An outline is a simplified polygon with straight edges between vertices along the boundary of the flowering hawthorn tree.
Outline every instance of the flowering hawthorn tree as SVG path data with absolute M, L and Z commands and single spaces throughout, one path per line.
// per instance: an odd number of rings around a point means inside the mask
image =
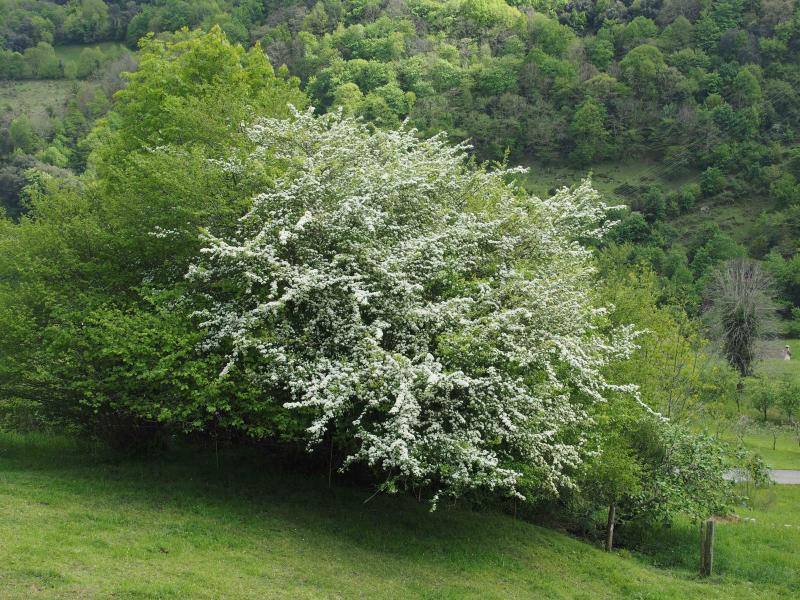
M 610 385 L 601 374 L 607 364 L 632 352 L 634 333 L 627 328 L 610 331 L 603 307 L 593 305 L 591 256 L 579 240 L 602 236 L 605 208 L 588 182 L 544 200 L 527 195 L 508 181 L 515 170 L 478 168 L 467 158 L 464 145 L 450 146 L 441 136 L 421 141 L 413 130 L 374 131 L 365 124 L 334 114 L 318 117 L 308 110 L 288 120 L 263 119 L 248 130 L 258 149 L 245 164 L 233 160 L 225 168 L 241 173 L 279 162 L 285 173 L 254 199 L 235 237 L 224 239 L 205 232 L 206 246 L 187 276 L 202 291 L 207 307 L 198 312 L 210 347 L 226 353 L 228 361 L 222 377 L 237 369 L 263 392 L 263 403 L 280 403 L 307 416 L 310 444 L 318 443 L 334 429 L 352 443 L 344 466 L 361 461 L 385 475 L 387 490 L 405 484 L 432 486 L 438 497 L 483 489 L 523 498 L 529 494 L 552 493 L 572 484 L 570 473 L 581 461 L 588 403 L 602 402 L 609 393 L 631 387 Z

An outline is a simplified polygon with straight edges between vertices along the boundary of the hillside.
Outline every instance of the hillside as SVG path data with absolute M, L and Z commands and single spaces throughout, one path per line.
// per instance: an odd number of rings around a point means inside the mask
M 797 286 L 797 207 L 800 200 L 800 160 L 796 151 L 800 121 L 798 50 L 800 46 L 800 11 L 792 0 L 738 0 L 566 3 L 559 0 L 453 0 L 236 2 L 228 0 L 53 3 L 41 0 L 34 3 L 8 2 L 0 9 L 0 79 L 118 79 L 119 71 L 134 65 L 122 59 L 122 42 L 134 49 L 139 38 L 150 32 L 167 36 L 176 29 L 221 27 L 229 39 L 247 46 L 258 42 L 275 65 L 298 77 L 319 112 L 339 107 L 379 126 L 392 127 L 407 119 L 426 136 L 445 130 L 453 140 L 469 139 L 478 158 L 531 165 L 530 187 L 543 194 L 559 185 L 572 185 L 591 171 L 607 200 L 629 205 L 612 237 L 617 243 L 634 245 L 627 260 L 647 263 L 663 278 L 665 297 L 696 314 L 708 273 L 720 262 L 741 255 L 764 259 L 776 278 L 787 319 L 800 304 Z M 30 136 L 1 135 L 12 126 L 9 117 L 0 118 L 0 155 L 24 152 L 44 163 L 82 171 L 87 153 L 78 141 L 107 107 L 82 108 L 87 125 L 60 133 L 58 123 L 35 122 Z M 19 212 L 19 182 L 3 200 L 13 217 Z M 31 163 L 17 159 L 5 170 L 18 180 Z M 104 83 L 104 92 L 109 98 L 118 85 Z
M 63 80 L 40 81 L 32 80 L 30 81 L 10 81 L 0 82 L 0 110 L 14 118 L 24 114 L 34 121 L 40 121 L 45 119 L 51 114 L 63 117 L 64 107 L 70 92 L 70 83 Z
M 756 583 L 762 596 L 791 598 L 800 588 L 797 565 L 791 555 L 800 542 L 800 520 L 785 509 L 799 497 L 792 489 L 774 492 L 766 512 L 753 513 L 759 524 L 721 524 L 718 539 L 719 576 L 704 584 L 694 578 L 694 530 L 680 527 L 665 538 L 680 544 L 649 556 L 620 552 L 609 554 L 566 535 L 505 516 L 446 507 L 434 513 L 409 498 L 378 496 L 366 503 L 370 491 L 339 485 L 328 491 L 323 479 L 308 480 L 223 454 L 218 471 L 213 454 L 171 454 L 156 462 L 111 459 L 82 450 L 65 440 L 4 434 L 0 440 L 0 531 L 0 584 L 4 598 L 119 597 L 123 598 L 428 597 L 671 598 L 749 598 Z M 743 546 L 758 541 L 761 551 L 743 556 Z
M 339 597 L 785 598 L 800 596 L 800 487 L 770 486 L 770 468 L 800 468 L 800 40 L 800 3 L 787 0 L 663 0 L 567 3 L 559 0 L 0 0 L 0 598 Z M 714 576 L 698 576 L 698 523 L 718 521 Z

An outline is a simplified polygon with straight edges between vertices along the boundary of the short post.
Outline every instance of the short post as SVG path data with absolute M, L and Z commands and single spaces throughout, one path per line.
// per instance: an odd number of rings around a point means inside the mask
M 613 546 L 614 529 L 616 509 L 615 503 L 612 502 L 609 507 L 608 514 L 606 536 L 605 550 L 609 552 L 612 550 Z
M 713 571 L 713 550 L 715 523 L 713 519 L 708 519 L 701 523 L 700 535 L 701 541 L 700 572 L 700 576 L 707 577 L 711 575 Z

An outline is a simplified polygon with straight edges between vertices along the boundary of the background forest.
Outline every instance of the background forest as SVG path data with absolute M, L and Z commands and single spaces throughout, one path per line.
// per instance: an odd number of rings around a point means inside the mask
M 745 254 L 762 260 L 779 283 L 785 314 L 794 333 L 800 304 L 800 262 L 797 252 L 800 161 L 796 146 L 799 114 L 798 11 L 792 0 L 757 1 L 525 2 L 507 4 L 503 0 L 363 2 L 107 2 L 96 0 L 65 3 L 5 0 L 0 7 L 0 72 L 5 108 L 0 125 L 3 201 L 12 217 L 21 211 L 25 170 L 36 164 L 82 172 L 88 148 L 85 136 L 121 84 L 118 72 L 130 69 L 134 59 L 128 52 L 145 33 L 219 25 L 231 40 L 248 45 L 259 41 L 273 63 L 298 77 L 318 111 L 337 106 L 379 125 L 393 126 L 407 117 L 425 136 L 446 130 L 452 139 L 470 139 L 480 160 L 508 160 L 532 166 L 530 186 L 541 194 L 591 173 L 606 198 L 630 206 L 611 239 L 629 245 L 626 261 L 647 261 L 660 276 L 665 298 L 696 315 L 706 274 L 718 262 Z

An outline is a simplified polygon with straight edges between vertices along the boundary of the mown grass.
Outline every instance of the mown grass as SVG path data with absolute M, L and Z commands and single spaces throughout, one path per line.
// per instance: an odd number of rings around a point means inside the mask
M 800 469 L 800 445 L 797 432 L 790 428 L 781 429 L 774 426 L 786 421 L 779 406 L 774 406 L 768 411 L 769 427 L 754 427 L 741 437 L 745 446 L 759 453 L 771 468 L 782 469 Z M 800 340 L 792 339 L 778 338 L 763 342 L 761 350 L 762 358 L 756 366 L 756 379 L 752 380 L 748 385 L 759 385 L 761 381 L 775 382 L 780 381 L 792 381 L 800 384 Z M 754 421 L 754 425 L 758 425 L 761 415 L 751 406 L 747 405 L 742 408 Z M 782 351 L 787 344 L 794 358 L 788 362 L 783 359 Z M 725 436 L 732 441 L 736 436 L 730 430 Z M 775 439 L 770 428 L 776 429 Z
M 748 598 L 757 591 L 764 597 L 794 597 L 800 590 L 799 538 L 796 530 L 780 527 L 800 495 L 777 489 L 773 505 L 752 511 L 758 522 L 723 526 L 718 535 L 719 574 L 708 581 L 696 580 L 694 530 L 688 523 L 657 534 L 660 544 L 643 555 L 625 552 L 610 554 L 563 534 L 499 514 L 478 513 L 446 507 L 434 513 L 410 498 L 378 496 L 364 504 L 371 491 L 339 484 L 329 491 L 324 477 L 304 477 L 278 470 L 265 461 L 224 456 L 217 470 L 213 454 L 183 451 L 155 461 L 117 460 L 62 439 L 1 434 L 0 445 L 0 593 L 3 598 L 327 598 L 332 597 L 509 598 Z
M 773 380 L 778 379 L 787 379 L 800 383 L 800 340 L 796 339 L 778 338 L 764 343 L 762 350 L 763 357 L 757 366 L 756 371 L 756 375 Z M 783 360 L 782 351 L 787 344 L 793 357 L 790 361 Z
M 737 520 L 717 523 L 715 550 L 715 570 L 719 575 L 721 585 L 735 581 L 747 581 L 753 584 L 753 597 L 769 598 L 774 596 L 796 597 L 800 592 L 800 486 L 772 486 L 766 489 L 749 490 L 751 507 L 738 510 Z M 654 565 L 671 569 L 689 569 L 694 567 L 698 542 L 697 524 L 685 522 L 664 531 L 664 535 L 649 537 L 642 546 L 642 555 Z
M 773 436 L 767 431 L 754 431 L 743 436 L 742 440 L 745 447 L 758 453 L 764 460 L 768 467 L 775 469 L 800 469 L 800 446 L 797 438 L 794 434 L 787 432 L 779 433 L 775 442 L 775 449 L 773 449 Z M 730 441 L 736 441 L 736 436 L 730 433 L 725 437 Z

